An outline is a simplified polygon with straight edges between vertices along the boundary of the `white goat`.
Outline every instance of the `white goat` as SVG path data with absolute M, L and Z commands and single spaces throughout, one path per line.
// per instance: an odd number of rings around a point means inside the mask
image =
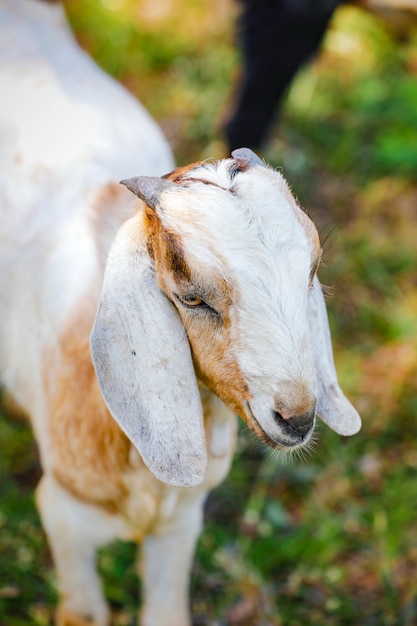
M 134 210 L 135 197 L 114 181 L 138 172 L 154 176 L 172 168 L 171 153 L 154 123 L 133 99 L 101 72 L 78 47 L 67 28 L 62 8 L 29 0 L 0 0 L 0 161 L 1 243 L 0 345 L 1 383 L 31 419 L 38 443 L 44 473 L 37 492 L 37 501 L 56 565 L 60 595 L 58 626 L 108 625 L 109 613 L 94 565 L 95 549 L 117 537 L 142 542 L 143 608 L 141 622 L 144 626 L 184 626 L 189 624 L 187 590 L 194 545 L 201 528 L 202 507 L 208 491 L 226 476 L 232 456 L 237 412 L 262 440 L 274 447 L 292 448 L 306 444 L 313 430 L 316 412 L 337 432 L 347 435 L 359 430 L 360 418 L 339 389 L 334 367 L 325 305 L 316 273 L 321 251 L 316 228 L 292 197 L 283 178 L 246 149 L 234 152 L 233 158 L 174 170 L 169 179 L 142 177 L 124 183 L 146 203 Z M 97 380 L 90 355 L 89 339 L 102 289 L 102 293 L 91 341 Z M 103 284 L 104 267 L 110 244 L 124 220 L 109 256 Z

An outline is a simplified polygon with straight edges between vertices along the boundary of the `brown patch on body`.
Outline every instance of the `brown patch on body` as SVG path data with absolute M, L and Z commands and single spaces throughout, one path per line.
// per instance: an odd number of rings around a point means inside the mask
M 90 355 L 89 340 L 90 327 L 94 318 L 93 315 L 84 315 L 80 312 L 79 316 L 71 321 L 71 324 L 61 336 L 58 345 L 51 348 L 46 356 L 44 377 L 49 405 L 51 442 L 53 450 L 53 470 L 56 477 L 61 484 L 78 498 L 87 502 L 100 505 L 112 512 L 119 509 L 126 495 L 126 488 L 122 479 L 124 474 L 129 468 L 129 459 L 130 443 L 108 411 L 101 395 Z
M 113 206 L 115 201 L 117 201 L 123 193 L 123 187 L 119 186 L 121 185 L 110 180 L 110 182 L 99 188 L 99 189 L 95 196 L 95 207 L 99 213 L 104 210 L 105 212 Z

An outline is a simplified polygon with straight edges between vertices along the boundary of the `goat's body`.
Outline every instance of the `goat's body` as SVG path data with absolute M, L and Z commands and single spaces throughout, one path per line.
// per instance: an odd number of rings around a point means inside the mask
M 2 381 L 24 410 L 31 414 L 44 413 L 43 398 L 45 363 L 44 347 L 60 335 L 80 308 L 90 308 L 90 324 L 93 319 L 101 287 L 105 259 L 114 235 L 124 219 L 133 213 L 133 204 L 115 183 L 129 170 L 133 173 L 139 168 L 154 174 L 168 171 L 173 164 L 170 152 L 157 127 L 138 103 L 107 76 L 78 48 L 67 26 L 61 7 L 30 1 L 3 1 L 0 5 L 0 90 L 2 97 L 0 108 L 0 152 L 1 172 L 0 193 L 2 216 L 0 260 L 2 268 L 7 268 L 7 280 L 2 281 L 0 311 L 3 327 L 9 330 L 1 337 L 0 352 Z M 40 282 L 42 275 L 42 289 L 32 288 Z M 83 331 L 88 342 L 88 327 Z
M 0 346 L 2 378 L 25 410 L 32 412 L 37 399 L 26 389 L 35 372 L 39 377 L 36 389 L 41 387 L 41 363 L 31 360 L 41 358 L 41 348 L 49 336 L 56 336 L 57 330 L 63 327 L 71 306 L 88 295 L 97 300 L 101 286 L 105 257 L 117 229 L 133 208 L 127 194 L 111 186 L 128 172 L 146 171 L 150 174 L 162 174 L 171 169 L 173 164 L 170 152 L 157 127 L 140 105 L 94 65 L 90 58 L 79 49 L 67 27 L 61 7 L 30 1 L 3 1 L 0 5 L 0 91 L 2 95 L 0 109 L 0 152 L 1 174 L 0 199 L 2 210 L 1 245 L 1 264 L 8 269 L 8 281 L 3 281 L 0 307 L 1 318 L 8 331 Z M 31 288 L 39 279 L 43 275 L 43 292 Z M 97 233 L 96 248 L 91 234 L 94 228 Z M 20 319 L 28 319 L 29 325 L 23 329 Z M 97 293 L 90 293 L 95 284 Z
M 206 410 L 212 413 L 215 402 L 221 425 L 230 424 L 227 450 L 217 461 L 214 456 L 203 484 L 192 490 L 170 487 L 157 480 L 109 414 L 98 387 L 89 351 L 89 335 L 96 311 L 108 249 L 121 223 L 134 212 L 135 201 L 125 189 L 115 184 L 120 178 L 140 172 L 159 176 L 173 168 L 171 152 L 156 125 L 140 105 L 104 73 L 77 46 L 67 26 L 61 6 L 27 0 L 0 1 L 0 199 L 1 210 L 0 261 L 2 276 L 0 298 L 0 369 L 2 386 L 31 418 L 39 446 L 44 474 L 38 493 L 38 503 L 54 555 L 63 599 L 58 621 L 62 625 L 77 624 L 90 615 L 98 626 L 107 625 L 108 615 L 93 564 L 95 547 L 118 537 L 138 541 L 151 536 L 144 548 L 145 624 L 185 625 L 188 621 L 186 603 L 187 578 L 194 543 L 200 528 L 200 512 L 206 492 L 225 476 L 232 456 L 234 417 L 211 393 L 204 391 Z M 185 572 L 170 589 L 152 579 L 161 574 L 150 565 L 162 549 L 169 569 L 170 551 L 177 570 Z M 175 533 L 180 535 L 181 548 L 175 543 Z M 214 427 L 207 418 L 207 432 Z

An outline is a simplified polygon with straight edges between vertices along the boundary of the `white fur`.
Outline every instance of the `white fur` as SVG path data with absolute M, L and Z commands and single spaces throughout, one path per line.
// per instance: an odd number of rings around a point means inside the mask
M 109 612 L 94 564 L 96 548 L 117 538 L 144 542 L 141 566 L 144 592 L 142 619 L 143 626 L 189 626 L 187 584 L 194 547 L 201 527 L 202 507 L 207 492 L 225 478 L 231 462 L 236 426 L 234 414 L 197 379 L 191 358 L 210 360 L 210 340 L 222 338 L 226 356 L 248 388 L 248 400 L 243 399 L 243 416 L 279 445 L 283 436 L 270 411 L 278 409 L 287 421 L 299 404 L 319 404 L 330 426 L 347 435 L 359 428 L 359 419 L 338 387 L 320 286 L 310 289 L 308 283 L 314 247 L 281 176 L 266 167 L 255 166 L 230 177 L 231 159 L 193 169 L 182 185 L 163 195 L 158 216 L 163 228 L 179 235 L 194 279 L 209 291 L 228 327 L 209 323 L 203 315 L 181 308 L 174 295 L 178 288 L 175 276 L 155 267 L 148 254 L 143 212 L 135 213 L 135 199 L 115 182 L 135 174 L 158 176 L 173 168 L 171 153 L 157 126 L 137 102 L 105 74 L 79 48 L 69 30 L 61 6 L 29 0 L 0 0 L 0 203 L 1 213 L 0 370 L 2 384 L 31 419 L 39 446 L 44 473 L 36 498 L 56 564 L 60 597 L 56 624 L 108 626 Z M 126 468 L 96 484 L 87 461 L 71 474 L 72 465 L 62 461 L 67 435 L 80 452 L 94 447 L 96 433 L 87 427 L 97 416 L 85 414 L 82 435 L 67 430 L 62 440 L 56 437 L 57 422 L 50 407 L 70 367 L 61 339 L 69 336 L 75 347 L 85 345 L 99 298 L 100 304 L 92 338 L 93 352 L 103 394 L 114 417 L 131 440 Z M 201 341 L 188 341 L 196 324 L 201 330 Z M 117 501 L 111 498 L 113 482 L 123 495 Z M 105 437 L 99 454 L 112 456 Z M 118 232 L 102 282 L 109 246 Z M 299 445 L 286 433 L 283 446 Z M 102 396 L 95 391 L 96 406 L 104 407 Z M 316 363 L 325 375 L 316 377 Z M 165 279 L 164 291 L 156 286 Z

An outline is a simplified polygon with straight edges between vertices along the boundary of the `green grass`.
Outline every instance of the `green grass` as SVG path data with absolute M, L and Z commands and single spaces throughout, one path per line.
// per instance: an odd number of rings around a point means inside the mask
M 266 626 L 307 626 L 312 625 L 415 626 L 417 622 L 417 201 L 417 35 L 413 25 L 400 38 L 374 16 L 346 6 L 336 14 L 318 59 L 301 72 L 292 86 L 264 157 L 282 169 L 300 200 L 318 224 L 326 243 L 321 280 L 334 288 L 328 303 L 338 369 L 343 386 L 363 415 L 363 430 L 353 438 L 342 439 L 321 424 L 315 451 L 304 460 L 283 464 L 259 447 L 242 427 L 236 457 L 228 480 L 210 496 L 206 509 L 206 526 L 199 543 L 194 566 L 191 594 L 195 625 Z M 74 1 L 66 3 L 78 38 L 102 66 L 136 94 L 165 130 L 179 163 L 226 153 L 219 130 L 239 67 L 239 55 L 233 43 L 234 14 L 220 2 L 161 3 L 167 12 L 155 15 L 158 3 L 132 0 Z M 51 625 L 56 597 L 51 559 L 35 507 L 33 490 L 39 477 L 37 454 L 28 427 L 5 414 L 0 420 L 0 626 Z M 105 579 L 105 590 L 114 610 L 116 626 L 134 625 L 140 589 L 135 566 L 136 546 L 118 543 L 100 552 L 99 565 Z

